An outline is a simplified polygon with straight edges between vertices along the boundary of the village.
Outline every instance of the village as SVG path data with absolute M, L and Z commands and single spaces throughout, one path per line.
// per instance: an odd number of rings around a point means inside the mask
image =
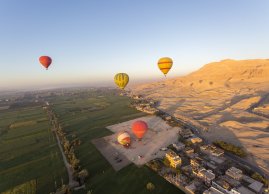
M 145 99 L 141 96 L 128 94 L 133 100 L 131 105 L 138 110 L 151 114 L 157 115 L 167 122 L 171 126 L 180 126 L 180 130 L 178 134 L 178 142 L 161 149 L 166 152 L 164 158 L 157 158 L 147 163 L 149 167 L 169 182 L 185 192 L 191 194 L 268 194 L 268 180 L 246 165 L 231 159 L 226 155 L 226 151 L 217 145 L 210 143 L 204 139 L 197 136 L 194 129 L 183 124 L 187 121 L 177 122 L 178 119 L 161 111 L 156 108 L 157 102 L 150 99 Z

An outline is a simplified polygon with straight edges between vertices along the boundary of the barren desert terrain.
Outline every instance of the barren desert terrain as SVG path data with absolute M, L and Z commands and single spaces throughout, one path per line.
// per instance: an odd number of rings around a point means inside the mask
M 155 99 L 160 102 L 159 108 L 175 115 L 182 115 L 189 119 L 202 125 L 206 130 L 201 131 L 201 134 L 208 139 L 213 140 L 223 140 L 244 147 L 249 154 L 248 160 L 265 170 L 269 169 L 269 114 L 268 110 L 269 98 L 269 59 L 241 60 L 240 61 L 228 59 L 218 62 L 209 63 L 197 71 L 185 76 L 166 80 L 161 82 L 139 85 L 132 88 L 133 94 L 140 94 L 146 97 Z

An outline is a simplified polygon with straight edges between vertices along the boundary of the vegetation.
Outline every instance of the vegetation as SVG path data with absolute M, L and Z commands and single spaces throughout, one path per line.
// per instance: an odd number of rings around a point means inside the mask
M 136 193 L 145 194 L 151 192 L 144 186 L 149 182 L 154 182 L 156 185 L 155 193 L 168 193 L 166 194 L 180 193 L 180 191 L 157 174 L 147 167 L 144 166 L 139 168 L 132 164 L 116 172 L 103 156 L 99 152 L 91 142 L 93 139 L 113 134 L 105 127 L 113 124 L 125 121 L 146 115 L 146 114 L 129 107 L 130 99 L 126 97 L 115 95 L 113 91 L 102 94 L 97 94 L 94 90 L 88 94 L 84 93 L 83 95 L 74 94 L 71 96 L 59 96 L 49 99 L 52 104 L 52 108 L 58 119 L 59 123 L 63 128 L 69 141 L 73 141 L 72 134 L 76 134 L 77 138 L 81 140 L 81 145 L 75 148 L 76 154 L 80 162 L 79 163 L 82 169 L 86 169 L 89 173 L 89 179 L 85 179 L 86 190 L 72 191 L 76 194 L 79 193 L 83 194 L 87 191 L 90 191 L 95 194 L 108 193 L 114 194 L 123 193 Z M 106 105 L 104 108 L 93 111 L 84 110 L 76 111 L 69 111 L 73 108 L 80 108 L 94 106 L 99 106 L 105 103 Z
M 157 172 L 161 170 L 162 168 L 162 163 L 160 161 L 156 160 L 151 160 L 153 161 L 150 161 L 147 165 L 153 170 Z
M 0 136 L 0 192 L 9 191 L 14 191 L 17 185 L 23 185 L 20 187 L 25 187 L 29 188 L 28 186 L 34 182 L 28 182 L 36 179 L 36 193 L 49 193 L 55 190 L 55 186 L 59 187 L 62 182 L 66 182 L 67 178 L 66 170 L 58 147 L 54 135 L 50 129 L 49 121 L 46 119 L 46 114 L 41 106 L 18 108 L 14 108 L 0 111 L 0 128 L 7 131 Z M 13 123 L 14 127 L 9 128 Z
M 36 121 L 24 121 L 22 122 L 14 123 L 9 126 L 10 129 L 19 127 L 23 127 L 30 126 L 36 124 Z
M 57 122 L 62 129 L 66 141 L 63 145 L 66 149 L 70 151 L 72 145 L 77 160 L 72 165 L 77 166 L 78 171 L 76 175 L 81 183 L 85 182 L 86 188 L 71 192 L 77 194 L 84 194 L 88 192 L 96 194 L 109 193 L 113 194 L 124 193 L 136 193 L 145 194 L 152 193 L 144 186 L 150 182 L 155 183 L 155 188 L 154 193 L 170 194 L 179 193 L 180 191 L 146 166 L 138 167 L 132 164 L 116 172 L 103 156 L 99 152 L 91 142 L 94 139 L 112 134 L 112 132 L 106 129 L 106 126 L 147 115 L 129 107 L 130 100 L 126 97 L 122 97 L 117 95 L 114 90 L 79 90 L 73 91 L 68 94 L 58 96 L 57 92 L 53 92 L 43 99 L 49 102 L 53 112 L 57 118 Z M 70 193 L 69 189 L 67 185 L 68 177 L 56 139 L 50 128 L 49 120 L 43 118 L 46 118 L 46 113 L 41 106 L 32 106 L 28 107 L 24 104 L 23 108 L 14 106 L 10 109 L 0 111 L 0 128 L 2 132 L 0 138 L 0 192 L 7 191 L 17 185 L 22 184 L 30 180 L 36 179 L 36 193 Z M 20 126 L 10 129 L 9 125 L 26 121 L 35 121 L 35 124 L 26 126 Z M 89 175 L 88 179 L 84 178 Z
M 14 188 L 11 189 L 0 194 L 36 194 L 36 188 L 37 184 L 36 180 L 32 180 L 27 182 L 14 187 Z
M 149 182 L 150 183 L 147 183 L 146 187 L 149 191 L 153 191 L 155 189 L 155 185 L 153 183 Z
M 226 151 L 227 151 L 241 157 L 246 157 L 247 155 L 247 153 L 242 149 L 244 148 L 239 147 L 229 143 L 222 141 L 215 141 L 214 144 L 215 145 L 225 150 Z

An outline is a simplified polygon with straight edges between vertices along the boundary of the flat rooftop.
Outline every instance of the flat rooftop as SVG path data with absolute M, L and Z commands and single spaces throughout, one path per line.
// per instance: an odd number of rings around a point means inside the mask
M 151 160 L 156 158 L 160 158 L 165 156 L 166 151 L 161 151 L 160 149 L 178 141 L 178 135 L 179 127 L 171 127 L 164 121 L 160 118 L 156 116 L 146 116 L 110 126 L 106 127 L 115 134 L 101 138 L 92 141 L 93 143 L 105 158 L 108 160 L 115 170 L 118 170 L 126 166 L 132 162 L 138 166 L 143 165 Z M 132 133 L 131 129 L 132 123 L 137 120 L 142 120 L 147 122 L 149 129 L 141 141 L 138 141 L 134 134 Z M 125 148 L 117 142 L 117 134 L 122 131 L 126 131 L 130 134 L 131 138 L 131 144 L 129 148 Z M 115 153 L 117 153 L 123 158 L 121 162 L 115 162 Z

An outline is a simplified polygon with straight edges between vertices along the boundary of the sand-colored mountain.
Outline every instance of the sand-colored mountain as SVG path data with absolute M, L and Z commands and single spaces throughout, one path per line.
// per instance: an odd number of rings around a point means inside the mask
M 233 60 L 229 59 L 207 64 L 200 69 L 190 74 L 185 76 L 149 84 L 138 85 L 131 90 L 135 93 L 143 95 L 160 101 L 160 108 L 174 115 L 182 115 L 205 127 L 209 131 L 202 131 L 202 134 L 212 140 L 220 139 L 231 142 L 238 145 L 244 146 L 249 153 L 251 157 L 249 157 L 252 162 L 265 169 L 269 169 L 269 114 L 268 116 L 269 108 L 269 59 L 239 60 Z

